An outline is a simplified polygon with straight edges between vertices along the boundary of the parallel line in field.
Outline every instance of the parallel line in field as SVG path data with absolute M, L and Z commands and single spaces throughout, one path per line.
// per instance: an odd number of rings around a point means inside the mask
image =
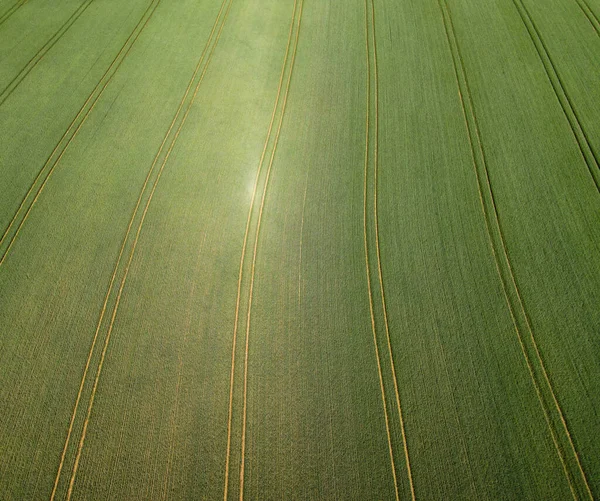
M 7 234 L 44 169 L 49 163 L 63 140 L 68 134 L 91 100 L 102 81 L 114 67 L 114 72 L 110 75 L 81 122 L 54 163 L 26 213 L 8 247 L 0 260 L 1 266 L 22 226 L 52 173 L 64 154 L 67 148 L 78 132 L 100 98 L 141 34 L 148 24 L 161 0 L 152 0 L 135 27 L 89 96 L 68 128 L 59 141 L 54 150 L 41 170 L 14 217 L 0 242 L 0 247 Z M 53 501 L 56 495 L 61 474 L 63 468 L 76 415 L 98 335 L 97 329 L 90 349 L 69 425 L 67 436 L 61 457 L 50 500 Z M 101 312 L 103 316 L 108 298 L 108 293 Z M 114 66 L 122 53 L 123 57 L 116 66 Z M 130 46 L 126 45 L 134 37 Z M 111 287 L 114 280 L 114 275 L 111 281 Z M 141 29 L 135 33 L 141 25 Z M 122 249 L 119 258 L 122 253 Z
M 5 22 L 28 1 L 26 0 L 18 0 L 15 4 L 10 7 L 1 15 L 0 16 L 0 26 Z
M 0 106 L 3 104 L 18 86 L 37 65 L 51 48 L 55 45 L 75 22 L 91 4 L 95 0 L 87 0 L 83 4 L 82 3 L 54 34 L 36 53 L 29 61 L 0 93 Z
M 180 399 L 183 369 L 183 362 L 182 349 L 180 345 L 177 354 L 178 361 L 177 366 L 177 376 L 175 392 L 175 402 L 171 422 L 171 430 L 169 444 L 169 452 L 167 462 L 167 466 L 161 496 L 161 501 L 165 501 L 168 497 L 169 485 L 173 483 L 170 479 L 171 470 L 173 467 L 175 454 L 178 416 L 179 416 Z M 193 306 L 193 301 L 197 285 L 197 280 L 193 280 L 189 296 L 189 300 L 187 306 L 187 317 L 182 339 L 183 349 L 185 351 L 192 328 Z M 197 254 L 196 261 L 192 276 L 195 277 L 200 269 L 202 253 L 206 237 L 205 231 Z
M 165 166 L 168 160 L 191 109 L 209 65 L 219 40 L 233 1 L 229 0 L 227 8 L 223 16 L 220 27 L 207 59 L 207 60 L 181 122 L 165 155 L 144 208 L 132 246 L 127 264 L 126 264 L 108 329 L 96 376 L 91 394 L 86 417 L 83 425 L 83 429 L 68 490 L 67 501 L 71 498 L 77 471 L 83 448 L 90 419 L 94 401 L 103 365 L 109 344 L 120 302 L 130 268 L 149 207 Z M 220 14 L 224 4 L 228 0 L 224 0 L 219 13 Z M 210 38 L 205 49 L 209 46 Z M 215 23 L 211 36 L 214 31 Z
M 303 252 L 303 246 L 304 232 L 305 220 L 306 204 L 308 189 L 309 181 L 309 177 L 311 170 L 311 163 L 309 163 L 306 172 L 302 205 L 302 210 L 300 231 L 299 248 L 299 255 L 298 278 L 298 294 L 299 304 L 301 307 L 302 285 L 302 274 Z
M 298 14 L 295 38 L 291 55 L 290 68 L 286 84 L 285 92 L 283 98 L 280 120 L 277 129 L 270 157 L 265 179 L 258 215 L 251 267 L 251 271 L 246 326 L 244 364 L 243 395 L 242 427 L 241 450 L 239 501 L 243 501 L 244 495 L 245 467 L 246 431 L 247 423 L 247 401 L 249 342 L 254 283 L 255 275 L 255 269 L 262 218 L 270 176 L 279 141 L 280 135 L 284 121 L 287 104 L 299 41 L 304 0 L 299 0 L 298 9 Z
M 372 43 L 373 61 L 375 118 L 374 129 L 374 136 L 375 138 L 373 150 L 374 154 L 373 195 L 373 210 L 378 276 L 383 314 L 387 345 L 389 356 L 397 408 L 399 416 L 406 465 L 412 500 L 416 499 L 412 473 L 407 442 L 405 424 L 402 410 L 394 359 L 389 328 L 383 280 L 382 266 L 381 261 L 378 215 L 378 177 L 379 159 L 378 155 L 379 139 L 379 85 L 377 55 L 377 47 L 375 13 L 374 1 L 370 0 L 371 6 Z
M 166 164 L 189 114 L 209 65 L 219 40 L 233 0 L 229 0 L 228 6 L 222 19 L 220 27 L 207 59 L 207 60 L 181 122 L 169 146 L 155 180 L 144 208 L 136 233 L 129 256 L 117 294 L 115 304 L 108 328 L 104 345 L 91 394 L 86 417 L 84 423 L 67 495 L 67 501 L 69 501 L 71 497 L 78 468 L 88 428 L 96 392 L 101 374 L 103 365 L 109 344 L 120 302 L 130 268 L 149 207 Z M 228 0 L 224 0 L 219 13 L 220 14 L 224 4 Z M 216 23 L 213 27 L 213 34 Z M 209 44 L 208 42 L 205 51 Z
M 529 12 L 521 0 L 512 0 L 530 37 L 544 68 L 551 85 L 570 126 L 583 158 L 592 177 L 598 191 L 600 191 L 600 164 L 575 108 L 566 90 L 566 88 L 551 58 L 550 53 L 544 42 L 540 32 Z
M 493 213 L 493 224 L 499 238 L 502 253 L 513 290 L 518 300 L 518 306 L 525 321 L 532 346 L 554 405 L 571 448 L 589 497 L 593 499 L 585 473 L 582 467 L 563 413 L 556 396 L 534 335 L 530 320 L 514 275 L 500 222 L 494 194 L 492 188 L 479 128 L 474 109 L 463 60 L 460 51 L 446 0 L 438 0 L 442 14 L 445 31 L 453 62 L 458 92 L 472 155 L 473 165 L 477 181 L 479 197 L 489 242 L 504 295 L 508 308 L 526 364 L 555 447 L 557 452 L 574 499 L 578 498 L 556 431 L 553 425 L 538 381 L 520 329 L 518 325 L 516 309 L 511 302 L 509 291 L 510 285 L 506 283 L 501 267 L 501 260 L 495 247 L 492 226 L 489 213 Z M 491 211 L 487 209 L 484 197 L 485 190 L 490 200 Z M 480 167 L 484 171 L 485 185 L 479 172 Z M 464 82 L 464 89 L 461 83 L 461 75 Z M 470 114 L 473 125 L 470 125 L 469 116 Z
M 298 284 L 298 306 L 300 330 L 303 333 L 305 325 L 303 311 L 304 311 L 303 296 L 304 289 L 302 276 L 303 266 L 303 248 L 306 206 L 310 175 L 311 171 L 312 163 L 309 161 L 306 171 L 304 182 L 304 191 L 302 201 L 302 212 L 300 229 L 299 244 Z M 329 445 L 331 457 L 335 457 L 335 444 L 333 432 L 335 426 L 333 412 L 333 404 L 334 400 L 333 395 L 330 357 L 326 354 L 327 369 L 326 380 L 329 397 L 328 430 Z M 332 492 L 338 492 L 338 482 L 335 471 L 335 465 L 333 465 L 332 480 Z M 328 349 L 324 350 L 328 353 Z
M 98 325 L 91 345 L 81 381 L 70 421 L 66 441 L 61 456 L 61 458 L 50 499 L 50 501 L 53 501 L 56 495 L 63 466 L 65 461 L 68 448 L 74 425 L 76 415 L 81 398 L 84 387 L 85 380 L 86 380 L 99 331 L 99 325 Z M 127 43 L 141 23 L 154 2 L 154 8 L 146 19 L 141 29 L 137 34 L 132 43 L 125 53 L 124 57 L 115 69 L 116 72 L 121 63 L 141 33 L 148 23 L 161 0 L 156 1 L 156 3 L 152 0 L 148 8 L 144 13 L 138 24 L 113 61 L 112 66 L 123 51 Z M 110 291 L 116 275 L 114 273 L 110 283 L 109 292 L 106 297 L 102 308 L 101 319 L 102 319 L 107 304 Z M 97 96 L 96 100 L 86 115 L 86 118 L 93 108 L 95 104 L 102 94 L 102 93 L 114 75 L 113 73 L 103 88 L 101 93 Z M 86 102 L 81 109 L 79 115 L 91 98 L 96 89 L 94 90 Z M 110 66 L 101 79 L 96 88 L 97 88 L 104 77 L 110 70 Z M 123 244 L 119 256 L 119 261 L 124 248 Z M 70 129 L 78 118 L 76 117 L 69 128 Z M 0 266 L 6 257 L 6 253 L 0 262 Z M 43 184 L 38 193 L 37 197 L 43 188 Z M 68 133 L 68 129 L 67 131 L 63 137 Z M 51 172 L 48 175 L 49 178 Z M 130 229 L 128 228 L 128 234 Z M 77 130 L 81 127 L 81 123 L 80 126 Z M 61 157 L 59 157 L 58 162 Z M 52 167 L 54 168 L 56 164 Z M 6 252 L 8 253 L 8 248 Z
M 308 182 L 310 170 L 310 164 L 309 164 L 306 175 L 304 193 L 303 192 L 302 210 L 300 231 L 299 248 L 299 254 L 298 277 L 298 295 L 299 303 L 301 303 L 302 289 L 302 273 L 303 251 L 303 243 L 304 229 L 305 215 L 306 203 L 308 188 Z
M 163 0 L 151 0 L 148 7 L 131 33 L 84 103 L 79 110 L 67 129 L 63 134 L 37 175 L 23 199 L 5 231 L 0 239 L 0 250 L 26 205 L 27 201 L 34 191 L 41 179 L 42 181 L 33 199 L 25 212 L 0 259 L 0 267 L 4 262 L 31 211 L 66 151 L 81 129 L 115 75 L 151 19 L 158 5 Z M 78 121 L 83 114 L 82 121 L 76 126 Z M 53 158 L 59 152 L 57 158 L 52 162 Z M 68 137 L 71 132 L 75 128 L 72 136 Z M 95 94 L 100 88 L 100 93 Z
M 169 451 L 167 457 L 167 464 L 160 497 L 161 501 L 165 501 L 168 497 L 169 485 L 173 482 L 170 482 L 170 476 L 174 461 L 177 430 L 177 424 L 179 413 L 181 385 L 182 380 L 183 362 L 181 349 L 178 349 L 177 358 L 177 375 L 175 391 L 175 400 L 174 407 L 171 418 L 171 427 L 169 439 Z M 187 345 L 187 337 L 190 326 L 188 325 L 184 331 L 183 340 L 184 350 Z M 194 293 L 195 283 L 190 294 L 190 301 Z
M 578 116 L 552 60 L 549 52 L 533 19 L 524 4 L 521 0 L 513 0 L 513 1 L 529 34 L 547 73 L 549 79 L 558 98 L 561 90 L 566 101 L 559 99 L 579 145 L 582 154 L 596 185 L 600 192 L 599 178 L 600 172 L 600 165 L 587 136 L 581 124 Z M 512 281 L 516 291 L 519 303 L 523 312 L 527 327 L 530 332 L 535 352 L 541 366 L 543 375 L 550 390 L 553 402 L 556 407 L 578 467 L 580 473 L 590 499 L 594 499 L 586 474 L 584 470 L 561 407 L 556 396 L 555 392 L 533 334 L 533 330 L 519 290 L 515 281 L 510 262 L 506 256 Z M 501 240 L 506 255 L 504 238 Z M 551 77 L 551 73 L 554 73 L 556 83 Z M 549 66 L 545 61 L 543 55 L 545 53 Z
M 227 446 L 225 464 L 224 493 L 224 501 L 227 501 L 229 488 L 229 476 L 231 451 L 234 383 L 234 379 L 237 345 L 237 337 L 239 325 L 239 314 L 240 310 L 244 263 L 252 216 L 259 180 L 271 135 L 280 99 L 289 52 L 292 40 L 294 24 L 296 13 L 297 0 L 294 1 L 288 37 L 274 105 L 262 152 L 259 160 L 252 193 L 245 229 L 242 247 L 238 277 L 236 303 L 234 319 L 234 329 L 232 339 L 232 349 L 230 379 L 228 411 L 227 438 Z
M 449 363 L 447 353 L 441 340 L 439 333 L 436 328 L 435 336 L 443 364 L 443 368 L 448 385 L 447 392 L 452 403 L 452 407 L 451 411 L 455 420 L 457 433 L 458 437 L 455 439 L 459 444 L 462 453 L 463 459 L 467 466 L 469 479 L 469 485 L 472 495 L 471 499 L 480 499 L 483 497 L 478 493 L 478 489 L 475 481 L 473 464 L 472 464 L 465 435 L 469 435 L 462 432 L 466 429 L 461 419 L 458 405 L 454 390 L 451 383 L 452 379 L 448 367 L 452 362 Z
M 500 259 L 493 242 L 492 231 L 487 208 L 485 204 L 481 178 L 477 164 L 477 156 L 475 144 L 477 137 L 472 134 L 468 118 L 467 106 L 472 114 L 471 103 L 465 100 L 464 95 L 470 100 L 470 93 L 464 90 L 460 82 L 459 69 L 460 64 L 465 79 L 464 68 L 455 53 L 455 48 L 452 42 L 455 36 L 448 13 L 444 10 L 444 0 L 438 0 L 442 14 L 445 32 L 452 57 L 458 93 L 472 156 L 472 163 L 477 181 L 478 193 L 489 243 L 494 259 L 495 267 L 501 283 L 504 297 L 508 306 L 509 313 L 517 335 L 520 347 L 526 361 L 527 367 L 536 392 L 537 397 L 541 404 L 546 422 L 551 434 L 552 439 L 557 451 L 573 497 L 577 499 L 563 455 L 545 406 L 541 392 L 534 374 L 533 367 L 525 346 L 508 293 L 508 287 L 503 276 L 500 265 Z
M 177 121 L 197 75 L 202 65 L 225 6 L 229 2 L 229 8 L 234 0 L 223 0 L 220 8 L 204 48 L 176 112 L 160 146 L 145 180 L 138 198 L 122 243 L 104 301 L 82 378 L 79 391 L 74 408 L 61 462 L 55 483 L 57 486 L 71 435 L 91 360 L 108 305 L 119 268 L 132 228 L 148 184 L 168 139 Z M 193 103 L 221 33 L 229 9 L 226 12 L 215 42 L 191 100 L 176 134 L 169 147 L 145 207 L 142 219 L 139 225 L 128 265 L 130 264 L 146 213 L 153 194 L 163 169 Z M 101 369 L 101 363 L 98 367 L 96 378 L 85 424 L 89 421 L 89 415 Z M 102 364 L 105 355 L 112 326 L 111 322 L 105 343 L 101 360 Z M 83 443 L 83 435 L 78 452 L 79 457 Z M 118 301 L 113 312 L 113 322 L 116 313 Z M 119 292 L 118 299 L 124 285 L 123 279 Z M 76 467 L 70 481 L 73 483 Z M 72 490 L 72 484 L 69 488 L 69 497 Z
M 396 469 L 390 429 L 390 422 L 387 410 L 387 401 L 383 378 L 382 366 L 377 337 L 377 331 L 375 322 L 374 303 L 370 272 L 370 266 L 367 223 L 368 218 L 367 214 L 368 202 L 368 180 L 371 124 L 370 125 L 371 105 L 371 77 L 372 73 L 371 64 L 371 53 L 369 41 L 369 1 L 365 0 L 365 39 L 367 76 L 365 139 L 364 176 L 363 205 L 363 231 L 365 262 L 365 267 L 367 282 L 371 327 L 373 338 L 383 410 L 393 481 L 396 501 L 400 501 Z
M 587 0 L 576 0 L 578 5 L 582 11 L 589 21 L 598 36 L 600 36 L 600 21 L 586 1 Z

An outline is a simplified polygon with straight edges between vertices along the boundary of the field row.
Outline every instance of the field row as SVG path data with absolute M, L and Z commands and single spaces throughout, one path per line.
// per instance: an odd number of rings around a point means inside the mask
M 108 0 L 0 0 L 0 499 L 391 499 L 585 500 L 600 496 L 600 236 L 600 3 L 596 0 L 350 0 L 344 2 L 301 0 L 134 0 L 125 4 Z

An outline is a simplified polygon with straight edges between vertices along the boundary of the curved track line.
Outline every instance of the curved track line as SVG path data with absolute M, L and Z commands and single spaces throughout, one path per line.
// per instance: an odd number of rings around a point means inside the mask
M 69 501 L 73 492 L 74 484 L 86 436 L 95 397 L 104 362 L 122 295 L 126 281 L 148 210 L 162 173 L 182 129 L 188 116 L 213 55 L 219 40 L 233 0 L 229 0 L 228 7 L 223 17 L 221 25 L 215 39 L 214 43 L 208 56 L 207 61 L 186 111 L 172 141 L 166 153 L 143 211 L 141 218 L 124 272 L 118 292 L 115 304 L 108 329 L 107 334 L 90 397 L 87 414 L 84 422 L 81 439 L 80 440 L 67 495 L 67 501 Z
M 377 339 L 374 311 L 372 288 L 370 274 L 367 225 L 368 187 L 369 145 L 371 102 L 371 68 L 369 38 L 369 23 L 368 0 L 365 0 L 365 30 L 366 52 L 367 80 L 367 89 L 365 141 L 364 177 L 363 206 L 363 228 L 365 263 L 365 268 L 366 272 L 372 333 L 377 364 L 379 382 L 382 400 L 388 446 L 391 464 L 396 501 L 400 501 L 396 470 L 387 409 L 387 402 L 383 380 L 381 361 Z
M 297 27 L 290 65 L 290 69 L 286 85 L 286 90 L 283 99 L 281 117 L 278 125 L 266 175 L 259 211 L 255 238 L 251 268 L 251 274 L 246 325 L 244 365 L 243 404 L 242 433 L 241 455 L 239 500 L 243 501 L 244 493 L 245 456 L 246 436 L 247 412 L 247 394 L 248 372 L 249 344 L 249 340 L 255 269 L 262 217 L 270 175 L 276 152 L 282 127 L 284 120 L 286 108 L 298 45 L 303 9 L 303 4 L 304 0 L 299 0 L 299 7 Z
M 297 0 L 294 0 L 292 15 L 287 43 L 274 106 L 264 145 L 258 165 L 246 224 L 239 269 L 234 325 L 234 329 L 232 343 L 232 350 L 229 399 L 227 434 L 227 444 L 224 493 L 224 501 L 227 501 L 229 485 L 229 475 L 231 448 L 234 379 L 239 313 L 241 298 L 241 292 L 243 273 L 243 268 L 252 214 L 260 175 L 269 143 L 280 98 L 289 51 L 292 39 Z
M 0 259 L 0 266 L 3 264 L 21 229 L 49 179 L 65 153 L 67 149 L 95 107 L 107 87 L 110 83 L 139 37 L 148 24 L 161 0 L 151 0 L 150 4 L 142 16 L 142 17 L 112 62 L 88 97 L 44 164 L 38 173 L 1 238 L 0 239 L 0 248 L 6 239 L 11 229 L 15 223 L 27 200 L 32 193 L 36 185 L 41 178 L 45 169 L 50 164 L 53 157 L 59 149 L 61 144 L 73 128 L 79 118 L 83 113 L 87 105 L 91 102 L 95 92 L 99 89 L 103 79 L 108 75 L 120 56 L 124 53 L 123 57 L 116 66 L 114 71 L 109 77 L 85 114 L 81 122 L 77 127 L 73 135 L 68 140 L 65 146 L 53 164 L 37 192 L 32 202 L 28 208 L 23 218 L 18 225 L 14 235 L 11 239 L 7 248 Z M 154 8 L 133 40 L 131 44 L 125 51 L 127 45 L 151 8 L 154 2 Z
M 119 265 L 126 246 L 126 244 L 145 191 L 156 164 L 165 145 L 170 133 L 174 126 L 185 101 L 197 72 L 195 72 L 182 99 L 178 109 L 165 136 L 152 165 L 147 175 L 132 215 L 122 243 L 105 298 L 96 329 L 80 385 L 71 419 L 67 437 L 55 483 L 55 487 L 52 494 L 51 501 L 53 500 L 63 465 L 73 428 L 76 415 L 82 394 L 84 385 L 87 375 L 99 333 L 100 329 L 116 277 Z M 199 68 L 204 56 L 206 47 L 197 66 Z
M 5 22 L 28 1 L 26 0 L 18 0 L 18 1 L 0 16 L 0 26 Z
M 535 353 L 541 367 L 543 376 L 548 386 L 552 398 L 576 461 L 580 473 L 590 499 L 594 499 L 586 474 L 580 461 L 579 455 L 575 446 L 562 409 L 557 398 L 534 334 L 530 319 L 524 304 L 507 251 L 506 244 L 499 218 L 494 196 L 486 165 L 486 183 L 490 194 L 503 252 L 507 263 L 510 278 L 517 296 L 530 336 Z M 536 33 L 549 61 L 584 139 L 595 166 L 597 172 L 600 168 L 596 157 L 569 97 L 551 59 L 548 51 L 534 22 L 522 1 L 523 0 L 513 0 L 514 5 L 520 4 L 528 17 Z M 479 129 L 475 116 L 473 115 L 482 156 L 485 159 Z M 592 168 L 589 164 L 583 148 L 580 143 L 581 153 L 592 172 Z M 527 28 L 527 24 L 520 11 L 517 7 L 523 21 Z M 536 44 L 534 43 L 541 59 L 541 55 Z M 598 189 L 600 189 L 595 177 L 593 176 Z M 530 36 L 534 42 L 532 34 L 528 29 Z M 575 128 L 571 126 L 575 135 Z
M 223 2 L 198 63 L 188 85 L 174 117 L 156 155 L 145 180 L 132 215 L 121 246 L 105 298 L 103 304 L 86 364 L 72 415 L 64 448 L 52 495 L 49 501 L 53 501 L 55 495 L 73 428 L 88 371 L 91 363 L 91 360 L 110 297 L 119 267 L 130 233 L 149 181 L 170 134 L 177 120 L 197 74 L 200 68 L 224 7 L 228 0 L 223 0 Z
M 399 391 L 391 342 L 382 274 L 379 238 L 378 211 L 378 200 L 377 196 L 378 184 L 378 155 L 379 133 L 379 102 L 377 52 L 376 33 L 375 12 L 374 1 L 370 0 L 372 13 L 371 19 L 372 29 L 373 62 L 374 86 L 375 120 L 374 165 L 374 219 L 376 250 L 379 283 L 384 321 L 387 343 L 394 386 L 395 396 L 400 421 L 404 452 L 407 468 L 407 473 L 409 481 L 412 501 L 416 500 L 406 435 L 404 418 L 400 400 Z
M 500 266 L 500 259 L 493 242 L 492 232 L 487 209 L 484 202 L 481 177 L 477 168 L 476 150 L 468 122 L 465 100 L 461 89 L 458 65 L 460 64 L 464 74 L 461 60 L 456 60 L 449 34 L 451 30 L 454 36 L 453 24 L 447 25 L 446 12 L 442 6 L 443 0 L 439 0 L 445 31 L 453 62 L 458 93 L 461 105 L 472 157 L 472 163 L 477 181 L 478 193 L 487 233 L 489 246 L 492 252 L 497 273 L 501 282 L 503 294 L 507 303 L 510 316 L 515 329 L 520 347 L 526 361 L 526 364 L 549 430 L 556 449 L 572 494 L 576 501 L 577 496 L 561 449 L 542 396 L 541 391 L 537 382 L 530 357 L 527 353 L 526 348 L 519 329 L 518 324 L 508 292 L 508 286 L 505 281 Z M 466 97 L 471 100 L 470 94 Z M 451 22 L 451 17 L 447 19 Z
M 591 24 L 594 30 L 599 37 L 600 35 L 600 21 L 586 1 L 587 0 L 575 0 L 580 8 Z
M 543 40 L 541 34 L 528 10 L 522 0 L 512 0 L 529 35 L 543 66 L 558 101 L 569 124 L 579 148 L 581 154 L 598 191 L 600 191 L 600 165 L 590 141 L 582 125 L 576 110 L 567 92 L 564 84 L 550 56 L 550 53 Z
M 508 286 L 504 280 L 500 266 L 500 260 L 494 245 L 488 214 L 483 197 L 481 178 L 477 169 L 477 164 L 475 148 L 468 123 L 465 101 L 460 86 L 458 65 L 460 64 L 464 76 L 464 64 L 457 45 L 456 49 L 460 61 L 456 61 L 450 40 L 449 29 L 454 34 L 454 30 L 448 7 L 446 5 L 449 27 L 446 21 L 446 12 L 442 6 L 442 0 L 438 0 L 440 4 L 446 34 L 452 55 L 458 91 L 472 154 L 474 168 L 477 180 L 480 202 L 485 221 L 488 238 L 503 291 L 519 342 L 522 351 L 546 421 L 556 448 L 574 499 L 578 499 L 565 459 L 546 407 L 535 374 L 531 360 L 527 352 L 510 299 L 508 292 Z M 503 254 L 507 264 L 510 277 L 529 331 L 532 344 L 561 421 L 571 446 L 581 474 L 591 499 L 594 499 L 591 493 L 588 482 L 580 462 L 560 406 L 556 397 L 535 339 L 529 318 L 527 313 L 513 272 L 500 223 L 497 209 L 486 164 L 478 125 L 473 111 L 472 100 L 468 86 L 468 82 L 465 75 L 466 93 L 470 106 L 470 112 L 473 119 L 478 147 L 484 163 L 485 181 L 491 199 L 494 218 L 500 238 Z
M 65 22 L 39 50 L 0 93 L 0 106 L 6 101 L 18 86 L 37 65 L 46 54 L 62 37 L 90 5 L 95 0 L 87 0 L 87 2 L 79 6 Z

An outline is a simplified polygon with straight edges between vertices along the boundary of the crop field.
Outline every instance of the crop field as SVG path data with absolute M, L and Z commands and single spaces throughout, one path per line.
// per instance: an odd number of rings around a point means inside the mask
M 0 501 L 151 500 L 536 500 L 600 500 L 600 0 L 0 0 Z

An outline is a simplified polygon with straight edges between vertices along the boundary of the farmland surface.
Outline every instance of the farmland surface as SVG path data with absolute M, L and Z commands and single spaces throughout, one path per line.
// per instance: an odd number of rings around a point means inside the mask
M 600 500 L 600 0 L 0 0 L 0 501 L 47 500 Z

